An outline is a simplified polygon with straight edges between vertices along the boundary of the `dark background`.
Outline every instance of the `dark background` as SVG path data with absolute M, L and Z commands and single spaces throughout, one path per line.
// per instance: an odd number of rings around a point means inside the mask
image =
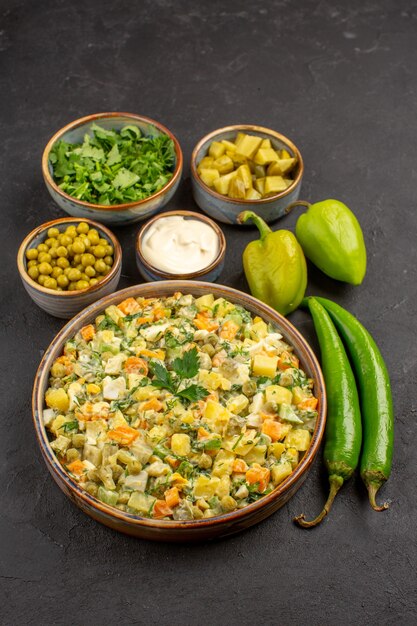
M 0 623 L 9 625 L 158 624 L 164 625 L 231 624 L 330 625 L 417 624 L 416 587 L 416 374 L 417 234 L 416 191 L 417 4 L 413 2 L 357 0 L 353 2 L 212 0 L 203 2 L 174 0 L 28 1 L 0 0 L 0 160 L 2 262 L 0 267 L 2 291 L 0 316 L 2 333 L 0 452 Z M 368 272 L 361 287 L 342 286 L 310 267 L 308 292 L 328 295 L 353 312 L 374 333 L 391 373 L 396 415 L 396 442 L 392 477 L 380 496 L 391 500 L 391 509 L 379 514 L 372 511 L 358 477 L 344 487 L 329 518 L 315 531 L 300 530 L 290 520 L 304 510 L 309 516 L 318 512 L 327 492 L 326 476 L 319 458 L 301 490 L 284 508 L 256 527 L 227 540 L 197 545 L 155 544 L 119 535 L 91 520 L 70 503 L 52 481 L 40 456 L 31 421 L 30 397 L 33 378 L 43 351 L 63 324 L 36 307 L 24 291 L 14 261 L 19 243 L 34 226 L 64 215 L 48 196 L 39 166 L 43 148 L 54 131 L 80 116 L 101 111 L 128 111 L 147 115 L 167 125 L 181 141 L 186 164 L 182 186 L 169 208 L 195 208 L 191 195 L 188 164 L 193 146 L 207 132 L 231 123 L 255 123 L 276 129 L 294 140 L 306 160 L 302 197 L 314 201 L 334 196 L 353 208 L 363 227 L 368 251 Z M 224 227 L 229 247 L 222 283 L 247 290 L 240 259 L 245 244 L 257 235 L 254 230 Z M 121 288 L 140 281 L 135 265 L 133 244 L 137 225 L 115 230 L 122 243 L 124 256 Z M 298 311 L 290 318 L 317 348 L 312 323 L 306 314 Z M 298 216 L 295 212 L 274 226 L 293 229 Z

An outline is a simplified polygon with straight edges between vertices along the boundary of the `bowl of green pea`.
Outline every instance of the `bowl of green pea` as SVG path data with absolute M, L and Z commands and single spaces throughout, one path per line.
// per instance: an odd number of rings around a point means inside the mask
M 38 306 L 53 316 L 66 319 L 70 318 L 96 300 L 115 291 L 120 280 L 122 255 L 120 244 L 112 232 L 101 224 L 88 219 L 61 218 L 40 225 L 27 235 L 20 246 L 17 257 L 18 270 L 24 287 L 31 298 Z

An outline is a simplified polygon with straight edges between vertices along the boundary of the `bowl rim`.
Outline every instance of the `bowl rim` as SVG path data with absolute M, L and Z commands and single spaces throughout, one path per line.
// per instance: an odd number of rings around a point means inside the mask
M 75 297 L 89 293 L 94 293 L 110 282 L 115 277 L 121 266 L 122 254 L 121 246 L 115 235 L 107 228 L 103 225 L 88 218 L 65 217 L 67 218 L 59 218 L 42 224 L 34 229 L 25 237 L 20 246 L 17 255 L 17 262 L 18 270 L 22 280 L 33 289 L 39 292 L 50 295 L 67 298 Z M 114 263 L 109 273 L 99 280 L 97 284 L 81 290 L 62 291 L 46 288 L 35 281 L 28 275 L 25 263 L 25 254 L 31 243 L 37 236 L 52 227 L 57 226 L 63 223 L 69 224 L 85 222 L 92 226 L 106 235 L 112 243 L 114 250 Z
M 76 204 L 90 209 L 110 212 L 113 211 L 122 211 L 144 205 L 150 201 L 164 194 L 174 187 L 181 175 L 183 166 L 183 157 L 181 148 L 179 142 L 173 133 L 166 127 L 152 118 L 133 113 L 123 112 L 104 112 L 89 115 L 77 119 L 63 127 L 54 134 L 48 142 L 42 154 L 42 171 L 45 182 L 59 195 L 63 198 Z M 127 203 L 111 205 L 106 205 L 91 203 L 75 198 L 61 190 L 54 180 L 50 173 L 48 165 L 49 154 L 54 144 L 68 131 L 104 118 L 115 118 L 118 117 L 126 117 L 138 121 L 149 123 L 165 134 L 173 141 L 176 157 L 176 163 L 172 177 L 159 191 L 143 199 Z
M 214 197 L 225 202 L 242 206 L 248 205 L 255 206 L 271 203 L 291 193 L 301 181 L 304 173 L 304 162 L 300 151 L 294 143 L 290 139 L 274 130 L 262 126 L 250 124 L 238 124 L 228 126 L 214 130 L 203 137 L 196 145 L 193 150 L 191 158 L 191 170 L 193 179 L 208 193 Z M 296 156 L 299 164 L 299 170 L 291 185 L 284 190 L 267 198 L 255 199 L 248 199 L 230 198 L 217 192 L 204 183 L 198 174 L 196 161 L 198 152 L 207 141 L 215 139 L 221 133 L 241 130 L 267 134 L 279 140 L 283 143 L 290 147 Z
M 185 280 L 194 278 L 197 279 L 207 274 L 216 268 L 224 259 L 227 245 L 225 236 L 219 225 L 213 220 L 207 216 L 193 211 L 183 210 L 175 210 L 162 213 L 156 215 L 140 227 L 136 237 L 135 248 L 140 261 L 148 270 L 162 279 L 171 280 Z M 159 269 L 154 266 L 146 260 L 142 252 L 142 241 L 147 229 L 160 219 L 172 216 L 182 216 L 200 220 L 210 226 L 216 233 L 219 243 L 219 250 L 217 256 L 208 266 L 197 271 L 181 274 L 170 273 Z
M 222 285 L 215 285 L 201 281 L 177 281 L 173 280 L 135 285 L 106 296 L 87 307 L 68 322 L 58 333 L 45 351 L 36 373 L 32 396 L 32 415 L 36 436 L 43 456 L 49 470 L 60 487 L 65 486 L 64 492 L 71 498 L 79 499 L 82 503 L 81 508 L 86 512 L 92 509 L 108 518 L 118 520 L 128 525 L 162 531 L 199 530 L 238 522 L 263 508 L 267 509 L 284 492 L 291 492 L 291 487 L 296 485 L 311 465 L 319 449 L 324 432 L 327 406 L 326 390 L 320 366 L 312 349 L 299 331 L 285 318 L 272 308 L 253 297 L 239 290 Z M 236 300 L 242 299 L 259 313 L 273 318 L 282 332 L 295 336 L 304 354 L 299 355 L 310 366 L 319 400 L 318 417 L 309 447 L 301 461 L 290 475 L 271 492 L 239 510 L 206 519 L 177 521 L 157 520 L 147 518 L 121 511 L 102 502 L 85 491 L 66 472 L 59 462 L 50 445 L 43 422 L 44 398 L 42 391 L 45 381 L 49 374 L 48 361 L 58 346 L 62 347 L 65 340 L 80 328 L 86 321 L 90 321 L 117 296 L 121 300 L 127 297 L 138 297 L 143 290 L 148 297 L 153 290 L 156 294 L 160 291 L 192 293 L 196 289 L 218 292 L 219 297 L 226 295 Z

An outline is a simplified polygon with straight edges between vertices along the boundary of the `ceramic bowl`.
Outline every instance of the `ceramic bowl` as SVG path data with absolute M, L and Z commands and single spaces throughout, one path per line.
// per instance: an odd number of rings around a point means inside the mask
M 180 182 L 183 165 L 182 152 L 178 140 L 165 126 L 149 118 L 130 113 L 106 112 L 87 116 L 76 120 L 65 126 L 52 136 L 44 150 L 42 160 L 42 172 L 48 191 L 56 203 L 68 214 L 77 217 L 94 219 L 106 224 L 125 225 L 145 219 L 154 214 L 169 202 L 173 196 Z M 119 130 L 127 124 L 135 124 L 147 136 L 168 135 L 174 143 L 175 153 L 175 166 L 172 178 L 161 190 L 145 199 L 133 202 L 110 206 L 91 203 L 79 200 L 63 192 L 54 180 L 52 166 L 49 160 L 49 155 L 52 148 L 58 141 L 63 140 L 70 143 L 82 142 L 84 135 L 88 133 L 93 123 L 96 123 L 107 130 Z
M 155 216 L 140 229 L 137 235 L 136 242 L 136 261 L 139 272 L 146 281 L 174 280 L 203 280 L 209 282 L 215 281 L 223 270 L 226 250 L 226 240 L 222 230 L 213 220 L 201 214 L 189 211 L 172 211 Z M 210 226 L 214 230 L 217 235 L 219 246 L 219 251 L 217 256 L 211 264 L 201 270 L 182 274 L 175 274 L 160 270 L 149 263 L 146 259 L 143 253 L 143 240 L 150 227 L 159 220 L 170 216 L 182 216 L 186 219 L 192 219 L 199 220 Z
M 115 291 L 119 282 L 122 264 L 122 252 L 119 242 L 112 232 L 105 227 L 91 220 L 83 219 L 63 218 L 42 224 L 29 233 L 23 241 L 19 249 L 17 257 L 17 263 L 20 276 L 26 290 L 34 302 L 41 308 L 55 317 L 68 319 L 93 302 Z M 95 285 L 84 290 L 66 291 L 58 291 L 46 288 L 30 278 L 27 272 L 26 250 L 36 247 L 47 238 L 47 230 L 52 227 L 57 227 L 63 230 L 68 226 L 82 222 L 86 222 L 91 228 L 95 228 L 103 238 L 108 240 L 114 249 L 114 262 L 110 272 Z
M 296 492 L 306 477 L 319 448 L 324 431 L 326 416 L 326 393 L 320 367 L 312 350 L 306 341 L 290 322 L 268 306 L 246 294 L 228 287 L 195 281 L 164 281 L 133 286 L 106 297 L 91 305 L 69 322 L 57 335 L 45 352 L 35 378 L 32 401 L 34 425 L 38 441 L 46 464 L 55 481 L 65 494 L 86 513 L 96 520 L 116 530 L 145 539 L 169 541 L 194 541 L 230 535 L 259 522 L 284 505 Z M 103 309 L 128 297 L 163 297 L 171 295 L 178 291 L 198 297 L 212 292 L 216 298 L 223 297 L 245 308 L 276 326 L 294 349 L 304 370 L 314 381 L 314 392 L 318 400 L 318 417 L 310 447 L 293 473 L 270 493 L 240 510 L 207 519 L 184 521 L 153 520 L 124 512 L 103 503 L 83 490 L 65 471 L 55 456 L 51 448 L 43 421 L 44 395 L 47 388 L 50 369 L 55 359 L 61 355 L 65 342 L 83 326 L 92 322 Z
M 299 198 L 304 168 L 302 156 L 297 147 L 286 137 L 270 129 L 254 125 L 233 125 L 213 131 L 201 139 L 193 150 L 191 161 L 191 175 L 193 195 L 198 206 L 206 213 L 216 220 L 229 224 L 239 224 L 237 217 L 240 212 L 247 209 L 255 211 L 268 223 L 273 221 L 287 214 L 291 209 L 291 204 Z M 274 149 L 286 149 L 292 156 L 297 158 L 294 181 L 287 189 L 273 196 L 257 200 L 233 199 L 218 193 L 203 182 L 197 172 L 198 165 L 203 157 L 207 155 L 210 144 L 214 141 L 228 140 L 233 142 L 238 132 L 249 133 L 270 140 Z

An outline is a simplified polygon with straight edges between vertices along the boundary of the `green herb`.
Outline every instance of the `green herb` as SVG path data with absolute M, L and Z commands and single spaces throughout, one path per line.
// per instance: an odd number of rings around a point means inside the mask
M 175 348 L 183 345 L 190 342 L 193 338 L 193 332 L 189 332 L 185 331 L 177 337 L 173 335 L 172 331 L 167 331 L 164 337 L 165 343 L 168 348 Z
M 193 384 L 179 391 L 179 387 L 183 380 L 188 380 L 196 376 L 199 370 L 199 362 L 197 349 L 194 346 L 192 349 L 185 352 L 182 358 L 175 358 L 172 364 L 174 374 L 167 370 L 165 366 L 156 361 L 151 361 L 150 364 L 154 377 L 151 382 L 154 387 L 167 389 L 179 398 L 188 402 L 195 402 L 206 397 L 209 392 L 203 387 L 197 384 Z
M 195 442 L 194 446 L 193 447 L 196 451 L 203 450 L 218 450 L 221 448 L 222 440 L 216 437 L 208 440 L 204 441 Z
M 74 421 L 64 423 L 63 428 L 63 430 L 67 433 L 69 433 L 73 431 L 77 431 L 79 426 L 78 420 L 77 419 L 73 420 Z
M 87 202 L 110 205 L 136 201 L 146 198 L 160 190 L 172 178 L 175 161 L 175 153 L 173 141 L 166 135 L 144 137 L 139 128 L 133 125 L 124 126 L 121 131 L 107 130 L 93 123 L 91 129 L 92 135 L 85 134 L 83 143 L 73 144 L 60 141 L 52 148 L 49 159 L 53 169 L 53 176 L 55 181 L 66 194 Z
M 173 369 L 180 379 L 188 379 L 192 378 L 198 374 L 199 368 L 199 364 L 198 353 L 196 347 L 193 347 L 191 350 L 185 351 L 182 358 L 177 358 L 173 361 L 172 366 Z
M 115 330 L 120 331 L 119 327 L 110 316 L 106 315 L 105 315 L 104 319 L 100 321 L 100 322 L 98 326 L 98 330 Z
M 165 367 L 163 364 L 152 360 L 150 364 L 155 377 L 151 382 L 152 385 L 158 388 L 164 388 L 169 390 L 172 394 L 176 394 L 176 386 L 175 381 L 172 375 Z
M 177 392 L 176 394 L 179 398 L 184 399 L 192 403 L 197 402 L 202 399 L 203 399 L 208 395 L 208 391 L 203 387 L 196 384 L 194 384 L 182 390 Z

